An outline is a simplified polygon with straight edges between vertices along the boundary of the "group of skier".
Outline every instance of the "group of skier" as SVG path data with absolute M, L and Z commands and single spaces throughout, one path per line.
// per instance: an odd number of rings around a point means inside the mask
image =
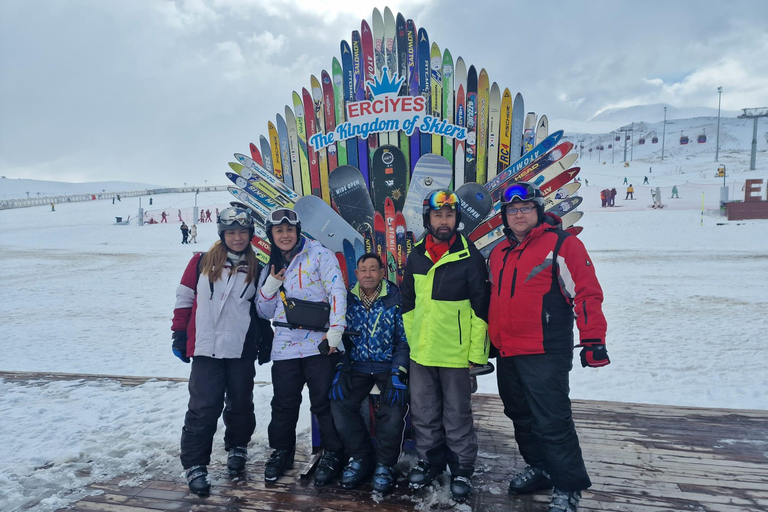
M 356 261 L 357 284 L 347 291 L 335 254 L 302 234 L 298 213 L 282 206 L 271 211 L 265 226 L 271 247 L 269 265 L 259 265 L 250 242 L 255 228 L 247 208 L 236 206 L 223 210 L 217 219 L 220 238 L 207 253 L 193 255 L 178 286 L 173 325 L 173 353 L 192 366 L 189 384 L 190 399 L 181 438 L 181 458 L 191 492 L 207 496 L 210 488 L 207 473 L 217 421 L 223 409 L 228 470 L 235 475 L 245 469 L 248 444 L 255 429 L 253 397 L 254 362 L 272 362 L 273 397 L 267 438 L 273 451 L 265 466 L 264 479 L 273 483 L 294 464 L 296 429 L 304 385 L 308 387 L 311 411 L 317 419 L 323 453 L 315 471 L 314 485 L 325 486 L 340 474 L 344 489 L 369 480 L 375 493 L 389 494 L 398 481 L 395 466 L 401 453 L 408 411 L 419 461 L 408 473 L 409 488 L 421 489 L 449 468 L 451 497 L 460 503 L 470 495 L 478 450 L 471 405 L 470 369 L 487 364 L 489 355 L 497 358 L 497 380 L 506 415 L 513 421 L 516 441 L 527 466 L 510 481 L 509 494 L 524 494 L 553 488 L 550 511 L 576 512 L 581 491 L 591 486 L 572 419 L 568 385 L 574 347 L 573 322 L 579 327 L 582 366 L 601 367 L 610 363 L 605 347 L 606 322 L 601 310 L 602 292 L 584 244 L 561 228 L 558 216 L 544 213 L 544 199 L 539 188 L 526 182 L 513 184 L 503 192 L 501 213 L 507 237 L 492 251 L 488 262 L 457 228 L 461 221 L 460 200 L 452 190 L 434 190 L 423 200 L 423 223 L 427 231 L 408 256 L 401 288 L 386 279 L 386 269 L 378 254 L 366 253 Z M 375 415 L 376 439 L 372 443 L 359 408 L 375 385 L 380 391 L 380 405 Z

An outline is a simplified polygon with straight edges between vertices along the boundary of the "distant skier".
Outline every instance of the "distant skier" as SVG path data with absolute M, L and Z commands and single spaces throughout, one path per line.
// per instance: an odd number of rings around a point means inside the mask
M 624 176 L 623 185 L 627 185 L 628 184 L 628 180 L 626 176 L 625 178 Z
M 167 223 L 167 216 L 166 212 L 163 211 L 161 215 L 161 219 L 160 223 Z
M 121 202 L 121 198 L 120 194 L 117 194 L 117 198 L 118 202 Z
M 589 180 L 585 178 L 585 186 L 589 186 L 588 181 Z
M 115 197 L 113 197 L 112 199 L 112 203 L 114 206 L 115 202 Z
M 55 207 L 54 203 L 51 203 L 51 211 L 55 211 Z
M 184 223 L 181 212 L 182 211 L 178 210 L 178 218 L 180 222 Z
M 151 207 L 153 203 L 153 199 L 151 196 L 149 199 L 149 204 Z
M 182 235 L 182 244 L 188 244 L 188 239 L 189 229 L 187 225 L 182 221 L 182 224 L 180 228 Z
M 208 208 L 206 211 L 206 222 L 212 222 L 211 216 L 211 212 Z
M 606 207 L 607 201 L 607 189 L 604 189 L 600 191 L 601 207 Z
M 671 198 L 679 198 L 677 186 L 673 186 L 672 190 L 672 194 Z
M 634 189 L 632 184 L 630 184 L 627 188 L 625 200 L 631 199 L 633 200 L 634 199 L 633 195 L 634 191 Z
M 614 208 L 615 204 L 615 197 L 617 194 L 617 190 L 614 188 L 612 188 L 609 193 L 609 206 Z
M 652 167 L 649 167 L 649 173 L 652 173 Z
M 199 223 L 204 223 L 205 221 L 205 212 L 203 209 L 200 213 Z
M 197 228 L 195 224 L 194 224 L 190 227 L 189 232 L 189 239 L 188 243 L 197 243 L 196 240 L 197 232 Z
M 648 184 L 649 184 L 648 176 L 644 176 L 644 178 L 643 185 Z

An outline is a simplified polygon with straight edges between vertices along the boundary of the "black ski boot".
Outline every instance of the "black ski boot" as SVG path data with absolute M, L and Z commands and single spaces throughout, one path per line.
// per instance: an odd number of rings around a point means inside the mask
M 265 470 L 264 477 L 266 482 L 274 482 L 285 473 L 285 471 L 293 466 L 295 453 L 295 446 L 294 448 L 282 450 L 274 450 L 269 459 L 265 465 Z
M 325 450 L 321 457 L 316 468 L 314 478 L 314 486 L 321 487 L 327 485 L 342 469 L 342 450 L 332 451 Z
M 469 496 L 472 490 L 472 482 L 470 477 L 459 475 L 452 475 L 450 487 L 451 495 L 453 500 L 459 503 L 463 503 Z
M 231 476 L 235 476 L 245 471 L 246 466 L 247 456 L 247 448 L 244 446 L 237 446 L 239 447 L 234 447 L 229 450 L 227 460 L 227 469 Z
M 208 480 L 208 476 L 207 467 L 204 465 L 196 465 L 187 469 L 186 477 L 189 488 L 191 492 L 199 496 L 204 497 L 208 496 L 210 493 L 210 484 Z
M 431 483 L 434 478 L 440 474 L 443 470 L 425 460 L 420 459 L 415 467 L 409 472 L 409 487 L 412 489 L 417 490 L 422 488 Z
M 373 468 L 373 461 L 369 459 L 357 459 L 351 458 L 342 473 L 341 486 L 346 489 L 353 489 L 365 479 L 371 475 Z
M 529 494 L 540 490 L 551 489 L 553 486 L 549 476 L 546 472 L 540 469 L 527 465 L 525 469 L 514 477 L 511 481 L 509 487 L 509 494 L 516 495 Z
M 555 488 L 553 491 L 551 502 L 550 501 L 548 512 L 578 512 L 578 507 L 581 496 L 581 492 L 579 491 L 569 492 L 561 491 Z
M 396 483 L 396 477 L 392 467 L 378 463 L 373 476 L 372 485 L 373 491 L 382 495 L 389 494 L 392 490 Z

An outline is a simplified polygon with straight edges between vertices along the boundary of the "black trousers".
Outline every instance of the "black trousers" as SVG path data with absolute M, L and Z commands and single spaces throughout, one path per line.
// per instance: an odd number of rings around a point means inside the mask
M 253 394 L 255 368 L 254 359 L 217 359 L 201 356 L 193 357 L 188 389 L 190 397 L 181 439 L 181 461 L 184 469 L 196 465 L 209 465 L 213 440 L 217 427 L 218 419 L 222 414 L 225 426 L 225 451 L 237 446 L 247 446 L 255 429 L 256 422 L 254 413 Z
M 406 424 L 405 418 L 408 411 L 408 405 L 388 405 L 385 394 L 391 378 L 389 373 L 368 374 L 354 371 L 348 375 L 350 394 L 341 401 L 331 400 L 331 409 L 336 427 L 341 437 L 346 455 L 358 459 L 373 459 L 387 466 L 394 466 L 397 462 L 402 448 Z M 361 404 L 376 384 L 382 394 L 378 409 L 375 414 L 375 434 L 376 444 L 375 449 L 361 412 Z
M 568 492 L 583 490 L 591 486 L 582 455 L 572 416 L 569 394 L 569 373 L 572 367 L 572 353 L 516 356 L 497 358 L 497 377 L 500 396 L 503 402 L 505 415 L 513 421 L 516 441 L 520 452 L 527 464 L 548 471 L 556 488 Z
M 342 445 L 333 422 L 328 394 L 339 358 L 338 353 L 277 361 L 273 361 L 271 371 L 274 395 L 271 404 L 271 421 L 268 428 L 269 446 L 274 449 L 292 449 L 296 443 L 296 425 L 298 421 L 303 387 L 307 384 L 310 400 L 310 410 L 317 418 L 320 434 L 322 448 L 334 451 L 342 449 Z

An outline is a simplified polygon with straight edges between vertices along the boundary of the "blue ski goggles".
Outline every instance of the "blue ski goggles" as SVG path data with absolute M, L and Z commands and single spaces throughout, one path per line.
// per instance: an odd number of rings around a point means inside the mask
M 501 197 L 501 203 L 509 203 L 515 201 L 533 201 L 538 197 L 542 197 L 540 190 L 528 182 L 519 182 L 511 185 L 504 190 Z

